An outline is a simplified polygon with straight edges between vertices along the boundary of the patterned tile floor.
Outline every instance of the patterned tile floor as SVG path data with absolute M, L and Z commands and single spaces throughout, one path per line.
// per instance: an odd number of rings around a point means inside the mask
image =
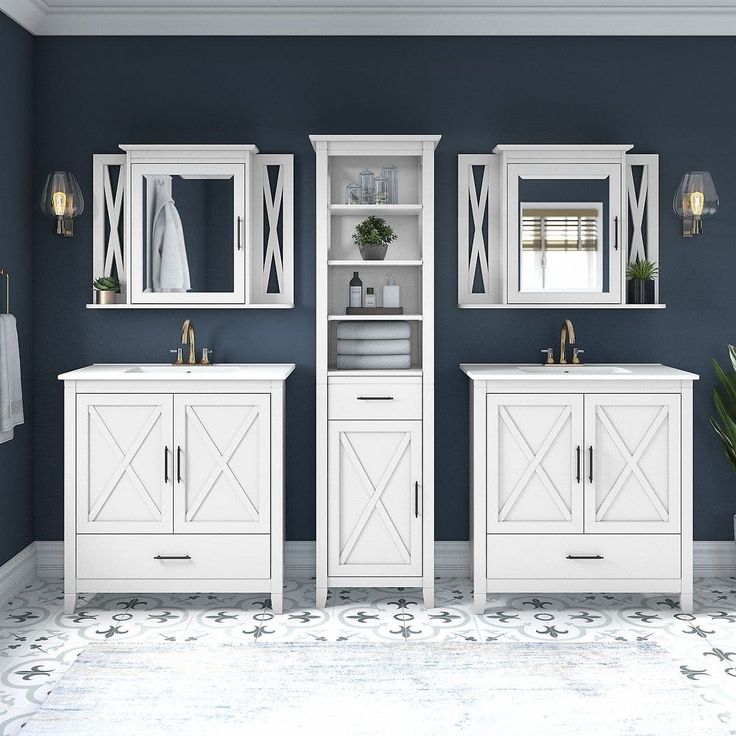
M 736 578 L 709 578 L 696 581 L 696 614 L 680 614 L 675 601 L 664 596 L 626 595 L 512 595 L 489 598 L 484 616 L 473 615 L 471 581 L 460 578 L 437 579 L 435 609 L 424 610 L 418 589 L 333 589 L 326 610 L 314 609 L 314 581 L 290 579 L 285 587 L 284 615 L 273 615 L 265 595 L 99 595 L 80 604 L 74 616 L 63 615 L 60 580 L 37 581 L 0 606 L 0 733 L 7 736 L 17 735 L 79 653 L 92 641 L 114 642 L 122 640 L 196 642 L 238 641 L 247 642 L 276 641 L 428 641 L 451 640 L 474 642 L 517 641 L 637 641 L 654 639 L 669 651 L 678 670 L 710 706 L 715 731 L 736 735 Z

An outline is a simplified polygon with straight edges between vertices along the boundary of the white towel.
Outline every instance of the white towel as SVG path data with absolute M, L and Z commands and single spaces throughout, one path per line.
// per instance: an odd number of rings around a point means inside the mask
M 409 339 L 339 339 L 337 343 L 337 355 L 409 355 L 411 352 L 411 344 Z
M 170 193 L 170 177 L 160 177 L 153 180 L 154 192 L 154 215 L 151 235 L 153 292 L 185 292 L 191 288 L 190 276 L 183 228 L 180 216 Z
M 408 355 L 337 355 L 337 368 L 343 370 L 360 370 L 364 369 L 379 370 L 407 369 L 411 367 L 411 357 Z
M 403 321 L 388 321 L 384 322 L 374 321 L 342 321 L 338 323 L 337 335 L 338 339 L 408 339 L 411 335 L 411 328 L 409 322 Z
M 15 316 L 8 314 L 0 314 L 0 444 L 14 438 L 14 427 L 24 422 L 18 337 Z

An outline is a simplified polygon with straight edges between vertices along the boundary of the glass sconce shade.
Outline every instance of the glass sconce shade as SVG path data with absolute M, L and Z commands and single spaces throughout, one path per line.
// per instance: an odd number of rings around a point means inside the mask
M 84 200 L 78 183 L 74 175 L 68 172 L 57 171 L 48 175 L 41 199 L 41 209 L 43 213 L 57 219 L 57 234 L 72 235 L 71 220 L 82 213 L 84 209 Z
M 673 201 L 673 209 L 683 220 L 683 236 L 702 234 L 702 219 L 716 214 L 719 204 L 719 200 L 711 174 L 706 171 L 685 172 Z

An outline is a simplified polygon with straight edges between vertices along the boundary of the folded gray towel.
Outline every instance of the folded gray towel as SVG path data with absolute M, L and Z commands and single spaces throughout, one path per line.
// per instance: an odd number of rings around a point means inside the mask
M 409 339 L 339 339 L 337 343 L 337 355 L 409 355 L 411 352 L 411 344 Z
M 408 355 L 337 355 L 337 368 L 342 370 L 365 369 L 380 370 L 403 369 L 407 369 L 411 367 L 411 357 Z
M 383 322 L 375 321 L 342 321 L 338 323 L 337 334 L 338 339 L 408 339 L 411 335 L 411 328 L 409 322 L 403 321 L 387 321 Z
M 9 314 L 0 314 L 0 443 L 11 440 L 14 435 L 14 427 L 24 422 L 22 399 L 20 360 L 16 321 L 14 316 Z

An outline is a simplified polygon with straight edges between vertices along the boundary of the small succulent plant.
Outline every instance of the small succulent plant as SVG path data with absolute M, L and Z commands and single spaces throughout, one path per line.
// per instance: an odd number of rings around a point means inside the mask
M 355 228 L 355 232 L 353 235 L 353 240 L 357 245 L 370 246 L 385 246 L 398 238 L 391 226 L 387 224 L 385 220 L 379 217 L 373 215 L 360 222 Z
M 628 264 L 626 274 L 627 280 L 638 281 L 648 281 L 658 276 L 658 266 L 655 262 L 648 260 L 640 260 L 637 258 L 635 262 Z
M 93 288 L 99 291 L 105 291 L 120 292 L 120 284 L 119 279 L 115 276 L 105 276 L 97 278 L 93 282 Z

